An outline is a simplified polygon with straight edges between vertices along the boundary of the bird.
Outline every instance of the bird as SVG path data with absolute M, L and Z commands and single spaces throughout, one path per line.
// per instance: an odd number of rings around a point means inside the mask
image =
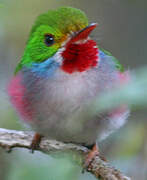
M 71 7 L 61 7 L 57 9 L 49 10 L 45 13 L 38 16 L 30 32 L 23 55 L 15 70 L 14 75 L 10 81 L 8 87 L 8 93 L 12 104 L 18 113 L 19 117 L 36 132 L 31 144 L 32 148 L 36 146 L 37 142 L 40 142 L 42 136 L 48 137 L 62 142 L 79 144 L 87 147 L 91 151 L 87 157 L 86 164 L 89 164 L 94 156 L 99 153 L 99 151 L 97 143 L 103 140 L 113 132 L 121 127 L 126 121 L 130 113 L 128 106 L 124 104 L 104 113 L 93 114 L 88 111 L 88 105 L 97 98 L 98 99 L 103 94 L 111 93 L 115 89 L 119 88 L 122 84 L 127 83 L 129 78 L 128 73 L 114 56 L 109 52 L 100 47 L 99 46 L 96 41 L 90 38 L 91 32 L 97 27 L 97 23 L 89 23 L 86 14 L 79 9 Z M 97 107 L 90 107 L 99 109 L 99 104 Z

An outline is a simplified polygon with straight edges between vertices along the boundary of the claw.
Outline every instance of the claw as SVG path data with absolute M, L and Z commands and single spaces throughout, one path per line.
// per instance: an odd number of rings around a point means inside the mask
M 84 173 L 84 171 L 88 169 L 93 160 L 94 160 L 95 156 L 98 156 L 99 154 L 99 149 L 97 145 L 98 144 L 94 144 L 92 148 L 88 154 L 87 154 L 83 167 L 82 173 Z
M 39 148 L 39 145 L 41 141 L 41 139 L 43 136 L 37 133 L 36 132 L 31 143 L 30 148 L 32 153 L 34 153 L 34 149 L 35 150 Z

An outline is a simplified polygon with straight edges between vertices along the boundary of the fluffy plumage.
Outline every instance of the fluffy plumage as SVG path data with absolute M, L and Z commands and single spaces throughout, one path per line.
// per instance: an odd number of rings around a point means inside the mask
M 101 140 L 108 136 L 112 132 L 122 126 L 127 118 L 129 113 L 128 107 L 124 105 L 104 114 L 93 115 L 88 112 L 86 107 L 90 102 L 103 93 L 111 91 L 115 88 L 119 87 L 126 76 L 121 66 L 116 59 L 106 52 L 99 50 L 95 43 L 87 38 L 81 41 L 75 42 L 68 47 L 67 44 L 73 36 L 87 26 L 87 19 L 83 12 L 72 8 L 61 8 L 55 11 L 50 11 L 46 14 L 39 17 L 31 32 L 24 55 L 16 70 L 16 74 L 10 83 L 8 90 L 12 102 L 22 119 L 32 127 L 35 131 L 39 133 L 61 141 L 78 143 L 88 145 L 95 143 L 96 139 Z M 45 47 L 43 36 L 47 33 L 52 33 L 55 37 L 55 44 L 49 47 Z M 93 43 L 87 49 L 87 44 L 89 41 Z

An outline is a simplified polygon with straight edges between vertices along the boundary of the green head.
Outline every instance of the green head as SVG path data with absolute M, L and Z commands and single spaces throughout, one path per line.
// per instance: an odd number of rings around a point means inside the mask
M 16 69 L 16 73 L 24 66 L 30 67 L 32 63 L 38 63 L 42 62 L 51 57 L 58 51 L 58 49 L 62 47 L 63 43 L 67 41 L 68 38 L 70 33 L 78 32 L 84 28 L 88 25 L 88 21 L 87 18 L 83 12 L 78 9 L 73 8 L 69 7 L 63 7 L 56 10 L 50 10 L 46 13 L 39 16 L 34 24 L 30 33 L 24 53 L 24 54 L 21 60 Z

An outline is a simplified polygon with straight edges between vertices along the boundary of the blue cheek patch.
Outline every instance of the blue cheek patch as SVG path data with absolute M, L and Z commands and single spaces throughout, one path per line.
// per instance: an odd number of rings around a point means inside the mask
M 52 58 L 50 58 L 45 61 L 41 63 L 33 63 L 31 68 L 31 72 L 36 74 L 37 76 L 45 78 L 45 77 L 48 78 L 54 75 L 55 72 L 58 67 L 59 69 L 60 64 L 58 62 L 54 62 L 56 61 Z

